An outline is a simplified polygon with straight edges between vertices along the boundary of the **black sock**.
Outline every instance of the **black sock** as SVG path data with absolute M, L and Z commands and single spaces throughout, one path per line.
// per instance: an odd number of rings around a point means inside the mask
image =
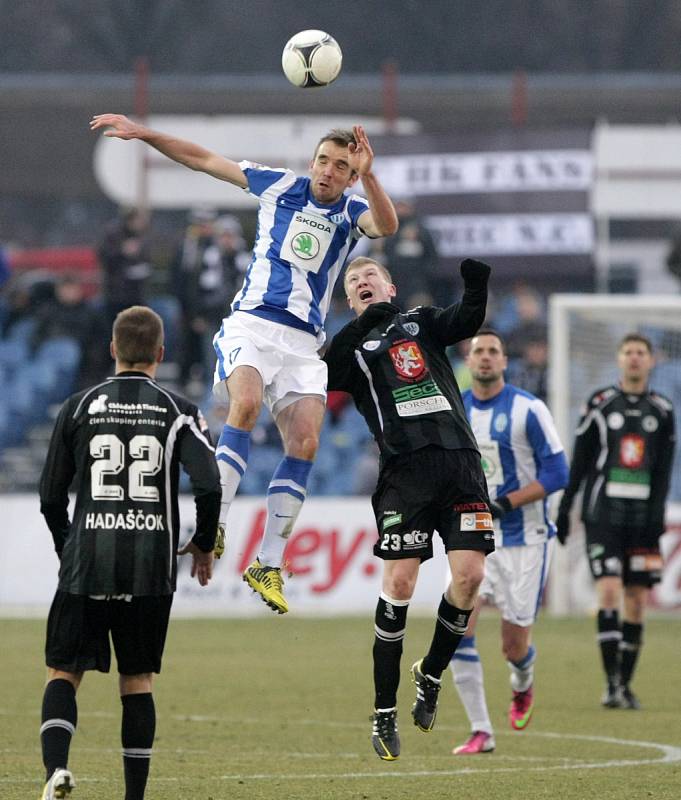
M 43 760 L 46 770 L 46 779 L 48 781 L 56 768 L 67 768 L 71 739 L 77 724 L 77 709 L 75 688 L 70 681 L 63 679 L 57 679 L 49 682 L 45 687 L 42 706 L 40 734 Z
M 439 680 L 442 673 L 449 663 L 461 639 L 466 631 L 472 609 L 464 610 L 450 604 L 443 594 L 438 610 L 438 614 L 434 633 L 430 648 L 422 663 L 421 672 Z
M 628 685 L 632 677 L 643 641 L 642 640 L 643 625 L 631 623 L 624 621 L 622 627 L 622 639 L 620 645 L 621 677 L 621 681 L 624 686 Z
M 408 601 L 396 601 L 382 594 L 377 603 L 375 618 L 375 637 L 373 649 L 375 700 L 375 709 L 392 708 L 396 706 L 396 695 L 400 678 L 400 662 L 402 654 L 408 607 Z
M 598 641 L 601 653 L 603 666 L 609 683 L 618 682 L 620 669 L 619 660 L 619 649 L 622 636 L 620 629 L 618 611 L 614 609 L 607 610 L 601 609 L 598 613 L 597 621 L 598 633 Z
M 143 800 L 148 775 L 156 724 L 154 700 L 151 693 L 125 695 L 121 697 L 123 707 L 121 733 L 126 793 L 125 800 Z

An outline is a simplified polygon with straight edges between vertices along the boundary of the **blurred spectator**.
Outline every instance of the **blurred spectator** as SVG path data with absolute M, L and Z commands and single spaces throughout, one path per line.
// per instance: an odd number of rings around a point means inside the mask
M 398 288 L 397 302 L 401 307 L 408 308 L 423 302 L 425 295 L 431 303 L 438 287 L 438 256 L 432 236 L 417 214 L 411 200 L 403 198 L 396 200 L 394 204 L 399 220 L 399 230 L 395 235 L 382 239 L 373 240 L 372 256 L 390 265 L 390 271 Z M 452 301 L 443 302 L 443 298 L 435 296 L 435 303 L 447 304 Z
M 204 357 L 204 340 L 216 330 L 211 330 L 205 314 L 204 302 L 210 289 L 203 289 L 203 282 L 220 283 L 220 271 L 219 258 L 216 254 L 215 223 L 218 215 L 213 209 L 200 207 L 191 210 L 182 240 L 176 252 L 172 267 L 174 290 L 182 311 L 180 354 L 180 381 L 186 388 L 192 379 L 205 380 Z
M 241 225 L 237 217 L 226 215 L 216 218 L 215 212 L 205 209 L 191 211 L 190 222 L 174 263 L 174 283 L 183 314 L 183 336 L 180 378 L 186 386 L 193 378 L 204 383 L 211 379 L 215 358 L 212 340 L 224 317 L 228 315 L 231 302 L 241 286 L 244 274 L 250 262 L 250 252 L 246 246 Z
M 30 342 L 31 352 L 35 355 L 47 341 L 69 340 L 77 345 L 79 368 L 76 384 L 84 386 L 104 377 L 109 362 L 93 356 L 94 352 L 100 352 L 108 337 L 108 330 L 100 325 L 100 317 L 85 299 L 84 288 L 80 280 L 76 276 L 64 275 L 56 285 L 54 298 L 44 303 L 35 314 L 36 323 Z
M 35 322 L 35 316 L 43 304 L 50 301 L 54 298 L 54 278 L 52 274 L 44 270 L 31 270 L 13 276 L 3 289 L 3 306 L 0 321 L 0 337 L 4 340 L 20 338 L 28 344 Z
M 524 341 L 520 357 L 509 361 L 508 380 L 539 398 L 546 403 L 547 401 L 548 345 L 544 331 L 536 327 L 534 336 L 530 336 Z
M 102 295 L 106 312 L 106 329 L 111 326 L 117 313 L 127 307 L 136 304 L 145 304 L 147 284 L 152 272 L 148 236 L 148 218 L 146 214 L 136 209 L 128 209 L 116 220 L 107 226 L 104 235 L 97 248 L 97 252 L 103 273 Z
M 545 303 L 540 293 L 523 281 L 518 281 L 513 286 L 510 293 L 501 298 L 493 315 L 494 328 L 500 332 L 505 338 L 509 339 L 514 336 L 515 332 L 530 323 L 535 324 L 540 323 L 545 325 Z M 509 346 L 513 346 L 513 342 L 509 342 Z
M 227 299 L 234 281 L 224 275 L 226 271 L 218 241 L 217 213 L 211 208 L 194 208 L 189 213 L 188 223 L 172 264 L 173 287 L 182 312 L 180 351 L 180 381 L 189 392 L 192 380 L 204 383 L 210 377 L 207 344 L 219 326 L 219 322 L 226 313 Z M 231 238 L 236 240 L 232 227 Z M 210 359 L 210 365 L 214 360 L 214 354 Z
M 241 225 L 238 219 L 230 214 L 218 217 L 214 224 L 214 245 L 206 250 L 198 278 L 198 306 L 211 326 L 212 334 L 217 330 L 222 320 L 229 312 L 229 307 L 237 292 L 241 287 L 244 275 L 251 259 L 251 253 L 245 242 Z
M 670 247 L 666 259 L 666 264 L 669 271 L 674 277 L 681 281 L 681 226 L 677 226 L 672 236 L 670 243 Z

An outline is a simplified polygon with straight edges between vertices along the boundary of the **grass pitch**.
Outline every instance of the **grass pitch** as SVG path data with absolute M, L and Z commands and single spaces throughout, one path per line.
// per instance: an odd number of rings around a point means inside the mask
M 635 686 L 645 708 L 641 712 L 600 709 L 601 683 L 593 620 L 541 618 L 535 630 L 538 653 L 535 715 L 528 731 L 511 732 L 505 717 L 509 700 L 508 671 L 499 652 L 498 617 L 493 612 L 481 619 L 478 642 L 484 665 L 489 708 L 496 728 L 497 750 L 491 755 L 452 757 L 451 748 L 465 739 L 469 728 L 447 673 L 435 730 L 421 734 L 410 721 L 413 688 L 408 678 L 409 665 L 424 654 L 433 628 L 432 620 L 414 618 L 409 621 L 399 699 L 402 756 L 394 763 L 381 762 L 370 745 L 372 617 L 317 620 L 295 618 L 295 614 L 250 620 L 172 620 L 162 674 L 156 679 L 157 730 L 147 800 L 295 800 L 403 800 L 475 797 L 484 800 L 533 800 L 539 798 L 618 800 L 679 798 L 681 787 L 681 619 L 652 619 L 646 627 L 644 648 Z M 5 800 L 40 797 L 42 772 L 38 733 L 43 674 L 43 620 L 0 620 L 3 690 L 0 699 L 0 796 Z M 120 747 L 120 706 L 115 675 L 87 674 L 79 693 L 79 720 L 69 764 L 78 782 L 72 799 L 101 800 L 124 797 Z

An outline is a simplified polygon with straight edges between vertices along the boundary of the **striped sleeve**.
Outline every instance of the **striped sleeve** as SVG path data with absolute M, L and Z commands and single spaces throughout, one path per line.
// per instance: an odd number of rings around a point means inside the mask
M 266 193 L 270 188 L 288 174 L 293 177 L 293 173 L 289 170 L 283 168 L 277 169 L 253 162 L 247 161 L 240 161 L 239 166 L 243 171 L 248 183 L 248 191 L 252 194 L 259 197 Z

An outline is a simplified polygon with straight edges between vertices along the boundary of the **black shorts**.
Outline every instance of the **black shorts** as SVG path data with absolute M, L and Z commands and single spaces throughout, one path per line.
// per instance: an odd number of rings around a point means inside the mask
M 479 453 L 471 449 L 447 450 L 432 445 L 391 459 L 381 472 L 372 501 L 379 534 L 374 549 L 375 556 L 387 560 L 418 557 L 424 562 L 433 556 L 433 534 L 436 529 L 442 538 L 446 551 L 459 550 L 477 550 L 487 554 L 494 551 L 494 528 L 488 505 L 488 493 Z
M 636 585 L 650 588 L 660 582 L 663 564 L 659 549 L 658 537 L 638 528 L 611 528 L 586 524 L 586 549 L 592 575 L 597 580 L 602 577 L 619 576 L 625 585 Z
M 130 600 L 116 599 L 95 600 L 87 596 L 70 594 L 57 590 L 48 617 L 45 653 L 47 666 L 58 670 L 76 673 L 88 670 L 109 672 L 111 660 L 110 633 L 116 656 L 118 672 L 123 675 L 135 675 L 160 672 L 173 595 L 134 597 Z

